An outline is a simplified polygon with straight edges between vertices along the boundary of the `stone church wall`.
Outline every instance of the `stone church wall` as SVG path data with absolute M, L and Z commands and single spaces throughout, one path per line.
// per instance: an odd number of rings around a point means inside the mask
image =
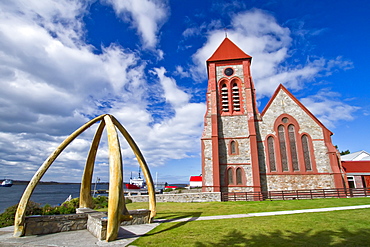
M 251 162 L 250 157 L 250 150 L 249 139 L 245 138 L 247 139 L 223 139 L 219 140 L 219 152 L 220 164 L 246 164 Z M 235 140 L 238 144 L 238 153 L 236 154 L 230 155 L 230 149 L 229 151 L 230 146 L 229 143 L 231 140 Z
M 276 97 L 264 115 L 262 122 L 259 122 L 259 127 L 263 148 L 263 150 L 259 149 L 260 166 L 262 173 L 266 172 L 266 149 L 264 141 L 269 134 L 278 135 L 274 130 L 274 125 L 277 118 L 282 114 L 287 114 L 293 117 L 299 124 L 298 134 L 306 133 L 309 134 L 312 139 L 317 172 L 320 173 L 331 173 L 330 161 L 327 153 L 328 151 L 324 141 L 323 131 L 320 125 L 297 104 L 287 93 L 282 90 L 280 90 Z M 269 190 L 309 189 L 330 188 L 334 188 L 335 186 L 333 177 L 330 175 L 319 175 L 262 175 L 261 180 L 262 186 Z
M 204 148 L 204 165 L 203 169 L 204 169 L 203 177 L 204 185 L 207 186 L 212 186 L 213 184 L 213 171 L 212 152 L 212 141 L 210 140 L 203 140 Z
M 219 129 L 219 136 L 225 138 L 229 138 L 246 137 L 249 135 L 247 118 L 244 114 L 240 116 L 225 116 L 219 117 L 218 121 Z
M 295 118 L 299 124 L 299 133 L 308 133 L 311 137 L 313 141 L 314 149 L 314 154 L 316 161 L 318 172 L 331 172 L 329 160 L 327 153 L 327 148 L 325 145 L 324 140 L 323 131 L 320 125 L 316 122 L 290 97 L 281 89 L 274 101 L 266 112 L 263 117 L 263 121 L 260 125 L 260 130 L 262 141 L 265 140 L 267 135 L 271 133 L 275 135 L 277 134 L 273 131 L 274 123 L 277 117 L 284 113 L 288 114 Z
M 267 175 L 261 177 L 261 182 L 266 183 L 267 185 L 267 190 L 270 191 L 293 190 L 298 190 L 321 189 L 326 189 L 335 188 L 333 179 L 331 175 Z
M 216 77 L 217 81 L 224 77 L 228 78 L 235 77 L 235 76 L 240 78 L 242 82 L 243 80 L 244 82 L 244 78 L 243 67 L 242 65 L 229 65 L 225 66 L 217 66 L 216 69 Z M 227 68 L 229 67 L 233 68 L 234 72 L 234 74 L 230 77 L 226 77 L 223 72 L 225 68 Z

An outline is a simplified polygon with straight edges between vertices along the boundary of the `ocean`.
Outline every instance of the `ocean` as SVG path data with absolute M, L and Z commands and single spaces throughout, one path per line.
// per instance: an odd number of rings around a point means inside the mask
M 49 204 L 53 206 L 59 205 L 65 201 L 70 195 L 74 198 L 79 197 L 80 184 L 38 184 L 33 192 L 30 200 L 34 202 L 39 203 L 42 205 Z M 6 208 L 7 208 L 18 203 L 27 185 L 14 185 L 11 187 L 0 187 L 0 213 L 4 212 Z M 97 189 L 107 189 L 109 185 L 105 184 L 99 184 Z

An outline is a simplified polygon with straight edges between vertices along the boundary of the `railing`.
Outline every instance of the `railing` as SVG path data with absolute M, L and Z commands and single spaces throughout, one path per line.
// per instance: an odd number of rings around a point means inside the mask
M 350 188 L 348 189 L 326 189 L 304 190 L 295 190 L 273 191 L 251 192 L 222 192 L 221 196 L 222 201 L 247 201 L 270 200 L 292 200 L 307 199 L 330 198 L 336 198 L 359 197 L 366 197 L 370 196 L 370 188 Z

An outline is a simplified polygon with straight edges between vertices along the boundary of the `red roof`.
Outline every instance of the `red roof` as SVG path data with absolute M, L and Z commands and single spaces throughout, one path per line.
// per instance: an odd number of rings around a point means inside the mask
M 195 182 L 201 182 L 202 180 L 202 176 L 191 176 L 190 179 L 190 181 Z
M 370 173 L 370 161 L 342 161 L 342 165 L 346 173 Z
M 250 56 L 245 53 L 237 46 L 230 40 L 226 37 L 221 44 L 214 53 L 207 61 L 208 62 L 221 61 L 226 60 L 245 59 L 251 58 L 251 56 Z
M 178 186 L 174 186 L 168 185 L 170 186 L 165 186 L 166 189 L 169 188 L 175 189 L 179 187 Z

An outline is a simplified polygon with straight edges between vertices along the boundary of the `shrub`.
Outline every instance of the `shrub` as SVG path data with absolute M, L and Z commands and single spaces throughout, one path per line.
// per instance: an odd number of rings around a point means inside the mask
M 95 209 L 99 209 L 108 207 L 108 197 L 104 196 L 98 196 L 93 198 L 93 208 Z
M 97 209 L 106 208 L 108 207 L 108 197 L 104 196 L 98 196 L 94 198 L 93 199 L 93 209 Z M 132 202 L 132 200 L 128 198 L 125 198 L 125 204 L 133 203 Z
M 4 227 L 13 225 L 14 224 L 15 214 L 18 207 L 18 204 L 12 206 L 7 208 L 4 213 L 0 214 L 0 227 Z M 43 214 L 43 211 L 41 207 L 40 209 L 40 204 L 34 202 L 30 200 L 26 208 L 25 213 L 26 216 L 31 215 L 39 215 Z

